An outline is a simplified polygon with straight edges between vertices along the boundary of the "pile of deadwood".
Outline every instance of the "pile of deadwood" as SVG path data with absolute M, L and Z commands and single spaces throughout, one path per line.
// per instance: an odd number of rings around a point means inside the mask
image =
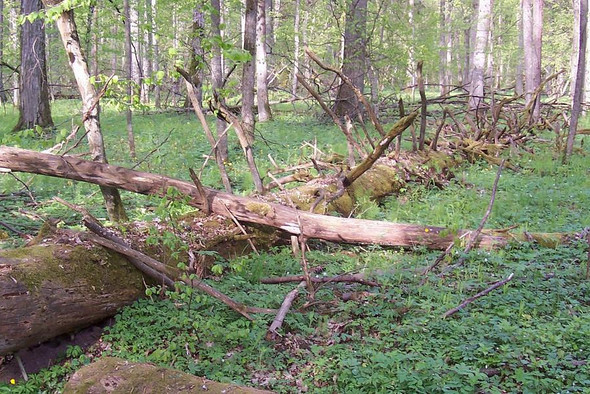
M 144 294 L 144 276 L 154 283 L 175 289 L 175 282 L 182 282 L 217 299 L 248 320 L 258 313 L 274 313 L 276 317 L 268 331 L 268 339 L 279 338 L 282 321 L 300 290 L 305 288 L 310 298 L 319 282 L 351 282 L 378 287 L 378 282 L 361 274 L 317 278 L 305 257 L 308 239 L 341 243 L 407 247 L 422 246 L 443 251 L 444 258 L 455 244 L 466 249 L 500 247 L 512 241 L 536 241 L 548 246 L 570 240 L 571 235 L 515 233 L 507 229 L 483 230 L 493 203 L 493 197 L 478 229 L 453 231 L 434 226 L 352 219 L 358 199 L 368 197 L 375 200 L 395 193 L 409 182 L 422 182 L 443 187 L 452 176 L 452 170 L 461 160 L 481 158 L 499 167 L 498 176 L 503 167 L 517 172 L 518 167 L 499 157 L 502 150 L 519 147 L 532 135 L 529 109 L 525 108 L 520 117 L 507 110 L 519 97 L 504 98 L 483 110 L 462 114 L 462 120 L 445 105 L 432 138 L 426 139 L 427 103 L 423 94 L 419 111 L 405 115 L 400 102 L 401 117 L 387 132 L 362 94 L 354 88 L 363 109 L 355 120 L 337 117 L 301 74 L 299 81 L 338 125 L 348 143 L 348 157 L 341 158 L 315 150 L 310 162 L 287 168 L 275 164 L 262 191 L 255 196 L 245 197 L 204 187 L 191 169 L 191 182 L 85 160 L 74 156 L 44 153 L 4 146 L 0 147 L 0 168 L 13 172 L 23 172 L 87 182 L 143 194 L 165 196 L 170 187 L 188 197 L 188 204 L 198 209 L 202 215 L 183 219 L 185 233 L 198 234 L 186 255 L 191 271 L 181 273 L 175 262 L 165 264 L 167 250 L 151 250 L 140 242 L 146 230 L 140 225 L 130 227 L 125 237 L 114 229 L 105 228 L 82 208 L 60 201 L 83 214 L 86 232 L 54 229 L 50 223 L 26 248 L 0 252 L 0 344 L 0 356 L 94 323 L 114 314 L 123 306 L 131 303 Z M 201 280 L 188 279 L 191 272 L 198 277 L 206 276 L 207 261 L 199 260 L 198 250 L 242 251 L 245 247 L 254 251 L 277 242 L 290 242 L 301 263 L 301 275 L 267 279 L 266 283 L 297 282 L 279 309 L 251 307 L 237 302 Z M 401 152 L 401 134 L 408 129 L 414 146 L 413 152 Z M 336 72 L 344 83 L 349 83 L 345 75 L 321 63 L 309 50 L 308 54 L 321 68 Z M 361 121 L 368 116 L 376 133 L 374 138 Z M 423 275 L 440 268 L 442 256 Z M 241 127 L 236 117 L 229 119 L 237 130 Z M 544 122 L 554 128 L 555 119 Z M 286 186 L 297 181 L 299 186 Z M 414 129 L 417 117 L 420 125 Z

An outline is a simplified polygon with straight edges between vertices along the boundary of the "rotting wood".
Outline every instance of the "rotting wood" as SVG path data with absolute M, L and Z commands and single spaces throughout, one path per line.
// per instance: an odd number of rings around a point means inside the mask
M 11 250 L 0 251 L 0 351 L 1 356 L 20 349 L 35 345 L 52 338 L 96 323 L 116 314 L 120 308 L 133 303 L 145 293 L 141 273 L 130 265 L 124 258 L 101 247 L 91 245 L 44 244 Z

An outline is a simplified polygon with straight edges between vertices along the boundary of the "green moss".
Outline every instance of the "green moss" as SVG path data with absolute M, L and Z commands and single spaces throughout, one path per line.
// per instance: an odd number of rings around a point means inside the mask
M 130 265 L 125 258 L 118 254 L 99 247 L 86 248 L 82 246 L 56 245 L 38 245 L 29 247 L 0 252 L 0 256 L 22 261 L 14 266 L 11 275 L 18 281 L 22 283 L 32 292 L 38 292 L 46 281 L 65 287 L 86 284 L 87 290 L 96 294 L 124 288 L 142 288 L 141 273 Z
M 267 216 L 273 213 L 272 207 L 268 204 L 261 202 L 248 202 L 246 205 L 246 209 L 260 216 Z
M 170 393 L 225 393 L 229 392 L 240 393 L 267 393 L 269 392 L 251 388 L 238 386 L 228 383 L 219 383 L 179 371 L 144 363 L 132 363 L 119 358 L 109 357 L 104 357 L 94 363 L 84 367 L 73 376 L 64 389 L 64 393 L 73 394 L 93 392 L 106 392 L 110 391 L 122 393 L 131 392 Z

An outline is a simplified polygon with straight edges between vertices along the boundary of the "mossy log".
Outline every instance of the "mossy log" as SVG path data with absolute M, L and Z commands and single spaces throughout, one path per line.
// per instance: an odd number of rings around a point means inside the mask
M 12 250 L 0 251 L 0 332 L 0 355 L 31 346 L 52 338 L 93 324 L 115 314 L 120 308 L 133 302 L 144 294 L 144 286 L 140 272 L 130 265 L 124 257 L 100 247 L 77 245 L 53 244 L 51 245 L 38 245 Z
M 109 357 L 103 357 L 97 361 L 82 368 L 73 375 L 64 388 L 64 394 L 82 394 L 91 393 L 96 394 L 109 393 L 198 393 L 219 394 L 223 393 L 246 394 L 271 393 L 273 392 L 226 383 L 221 383 L 198 377 L 176 370 L 160 367 L 146 363 L 134 363 L 119 358 Z

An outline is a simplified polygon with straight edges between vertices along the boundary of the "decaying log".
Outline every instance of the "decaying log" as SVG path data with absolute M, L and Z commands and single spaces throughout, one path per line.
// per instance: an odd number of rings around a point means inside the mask
M 0 251 L 0 335 L 0 355 L 37 344 L 51 338 L 95 323 L 115 314 L 121 308 L 132 303 L 145 293 L 141 273 L 128 264 L 124 257 L 99 247 L 76 246 L 57 244 L 55 245 L 39 245 L 14 250 Z
M 431 249 L 443 250 L 458 237 L 470 232 L 469 230 L 450 231 L 442 227 L 418 225 L 336 217 L 316 214 L 252 198 L 225 193 L 208 188 L 204 188 L 206 194 L 205 198 L 212 212 L 228 217 L 228 210 L 240 221 L 274 227 L 292 235 L 302 235 L 309 239 L 319 239 L 334 242 L 404 247 L 424 246 Z M 1 146 L 0 151 L 0 166 L 15 171 L 33 173 L 87 182 L 105 186 L 110 186 L 138 193 L 164 196 L 169 187 L 173 187 L 192 198 L 188 203 L 198 208 L 205 208 L 202 203 L 203 199 L 196 186 L 191 183 L 155 174 L 136 171 L 117 166 L 93 162 L 67 156 L 62 157 L 23 149 Z M 514 234 L 503 232 L 482 232 L 475 246 L 482 248 L 491 248 L 505 245 L 512 240 L 540 240 L 549 244 L 559 243 L 567 239 L 567 234 Z
M 223 393 L 260 394 L 272 392 L 237 385 L 230 383 L 220 383 L 179 371 L 146 363 L 135 363 L 113 357 L 102 357 L 97 361 L 83 367 L 72 376 L 64 388 L 64 393 L 92 393 L 96 394 L 119 393 L 198 393 L 219 394 Z

